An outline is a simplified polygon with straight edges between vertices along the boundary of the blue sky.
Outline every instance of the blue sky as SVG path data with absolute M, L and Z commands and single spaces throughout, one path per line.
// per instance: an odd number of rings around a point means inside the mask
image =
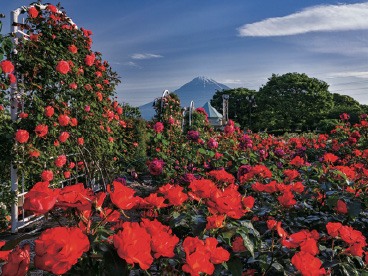
M 368 104 L 368 1 L 331 1 L 259 0 L 255 1 L 235 0 L 181 0 L 104 0 L 60 0 L 67 13 L 79 27 L 83 27 L 93 32 L 93 50 L 101 52 L 121 78 L 122 82 L 116 90 L 120 102 L 127 102 L 136 106 L 144 104 L 161 95 L 164 89 L 174 90 L 197 76 L 206 76 L 233 88 L 242 87 L 258 90 L 273 73 L 280 75 L 289 72 L 297 72 L 326 81 L 330 86 L 330 91 L 352 96 L 361 103 Z M 9 27 L 9 11 L 32 2 L 23 0 L 1 0 L 0 12 L 6 14 L 3 31 L 8 33 Z M 60 1 L 49 0 L 54 5 Z

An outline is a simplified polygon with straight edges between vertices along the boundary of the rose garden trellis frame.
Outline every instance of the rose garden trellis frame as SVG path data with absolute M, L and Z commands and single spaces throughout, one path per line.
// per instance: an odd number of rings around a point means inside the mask
M 18 171 L 17 164 L 13 163 L 11 165 L 11 192 L 17 195 L 11 206 L 11 233 L 16 233 L 20 229 L 41 219 L 43 216 L 36 217 L 35 215 L 25 217 L 25 212 L 23 208 L 24 197 L 27 191 L 24 191 L 24 173 Z M 18 21 L 20 15 L 28 11 L 32 7 L 37 6 L 40 10 L 45 10 L 48 5 L 38 4 L 34 4 L 29 6 L 23 6 L 10 12 L 10 31 L 13 36 L 12 40 L 14 45 L 17 45 L 20 37 L 29 40 L 29 35 L 20 30 L 18 26 L 19 22 Z M 17 81 L 11 84 L 10 90 L 11 104 L 11 120 L 15 123 L 18 117 L 18 104 L 21 97 L 25 92 L 22 88 L 19 92 Z M 65 182 L 69 182 L 83 176 L 83 174 L 79 175 L 77 171 L 75 178 L 72 178 L 52 184 L 54 185 L 59 184 L 63 187 Z M 21 209 L 22 219 L 18 219 L 19 213 L 19 200 L 22 204 Z M 69 17 L 66 17 L 71 25 L 77 27 Z M 21 193 L 19 193 L 19 180 L 21 174 Z M 14 48 L 11 55 L 17 55 L 17 50 Z M 23 82 L 23 75 L 19 81 Z M 67 156 L 78 155 L 79 154 L 71 154 Z M 12 73 L 17 77 L 14 70 Z M 49 158 L 53 160 L 53 157 Z

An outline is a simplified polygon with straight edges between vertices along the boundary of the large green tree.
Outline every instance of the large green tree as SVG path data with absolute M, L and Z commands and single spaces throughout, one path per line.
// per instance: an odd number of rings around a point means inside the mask
M 273 119 L 277 124 L 276 126 L 270 125 L 280 129 L 291 129 L 292 131 L 298 128 L 311 129 L 316 122 L 323 118 L 328 111 L 332 108 L 334 104 L 332 95 L 328 90 L 328 84 L 318 79 L 309 77 L 305 74 L 295 73 L 288 73 L 280 76 L 273 74 L 266 84 L 259 89 L 259 101 L 262 109 L 273 115 Z

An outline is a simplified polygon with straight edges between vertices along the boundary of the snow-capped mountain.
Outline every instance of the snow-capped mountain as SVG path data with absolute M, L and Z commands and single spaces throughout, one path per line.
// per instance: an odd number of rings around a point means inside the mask
M 178 95 L 182 106 L 189 106 L 193 99 L 195 107 L 201 107 L 207 102 L 212 99 L 213 96 L 217 90 L 221 91 L 224 89 L 230 89 L 229 87 L 223 84 L 219 83 L 212 79 L 204 77 L 196 77 L 191 81 L 185 84 L 178 89 L 172 92 Z
M 193 99 L 195 108 L 202 107 L 206 102 L 210 101 L 217 90 L 221 91 L 224 89 L 230 89 L 229 87 L 223 84 L 219 83 L 212 79 L 203 76 L 201 77 L 196 77 L 191 81 L 185 84 L 178 89 L 174 91 L 170 91 L 178 95 L 182 106 L 185 107 L 189 106 Z M 142 114 L 142 118 L 149 120 L 154 116 L 155 112 L 153 108 L 153 101 L 139 107 Z

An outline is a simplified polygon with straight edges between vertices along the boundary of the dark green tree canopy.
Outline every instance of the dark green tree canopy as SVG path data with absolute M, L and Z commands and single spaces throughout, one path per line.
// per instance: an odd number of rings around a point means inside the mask
M 292 73 L 288 73 L 280 76 L 273 74 L 266 84 L 260 88 L 259 93 L 260 102 L 262 103 L 262 108 L 269 110 L 272 114 L 280 128 L 294 130 L 298 127 L 314 125 L 312 124 L 321 119 L 333 106 L 333 96 L 328 90 L 328 85 L 326 82 L 313 78 L 308 77 L 306 74 Z
M 256 94 L 257 92 L 254 90 L 250 90 L 246 88 L 238 88 L 234 89 L 231 89 L 219 91 L 216 92 L 211 101 L 211 105 L 219 112 L 222 114 L 223 110 L 223 102 L 222 95 L 229 95 L 229 118 L 239 123 L 243 127 L 247 127 L 248 123 L 249 101 L 245 98 Z

